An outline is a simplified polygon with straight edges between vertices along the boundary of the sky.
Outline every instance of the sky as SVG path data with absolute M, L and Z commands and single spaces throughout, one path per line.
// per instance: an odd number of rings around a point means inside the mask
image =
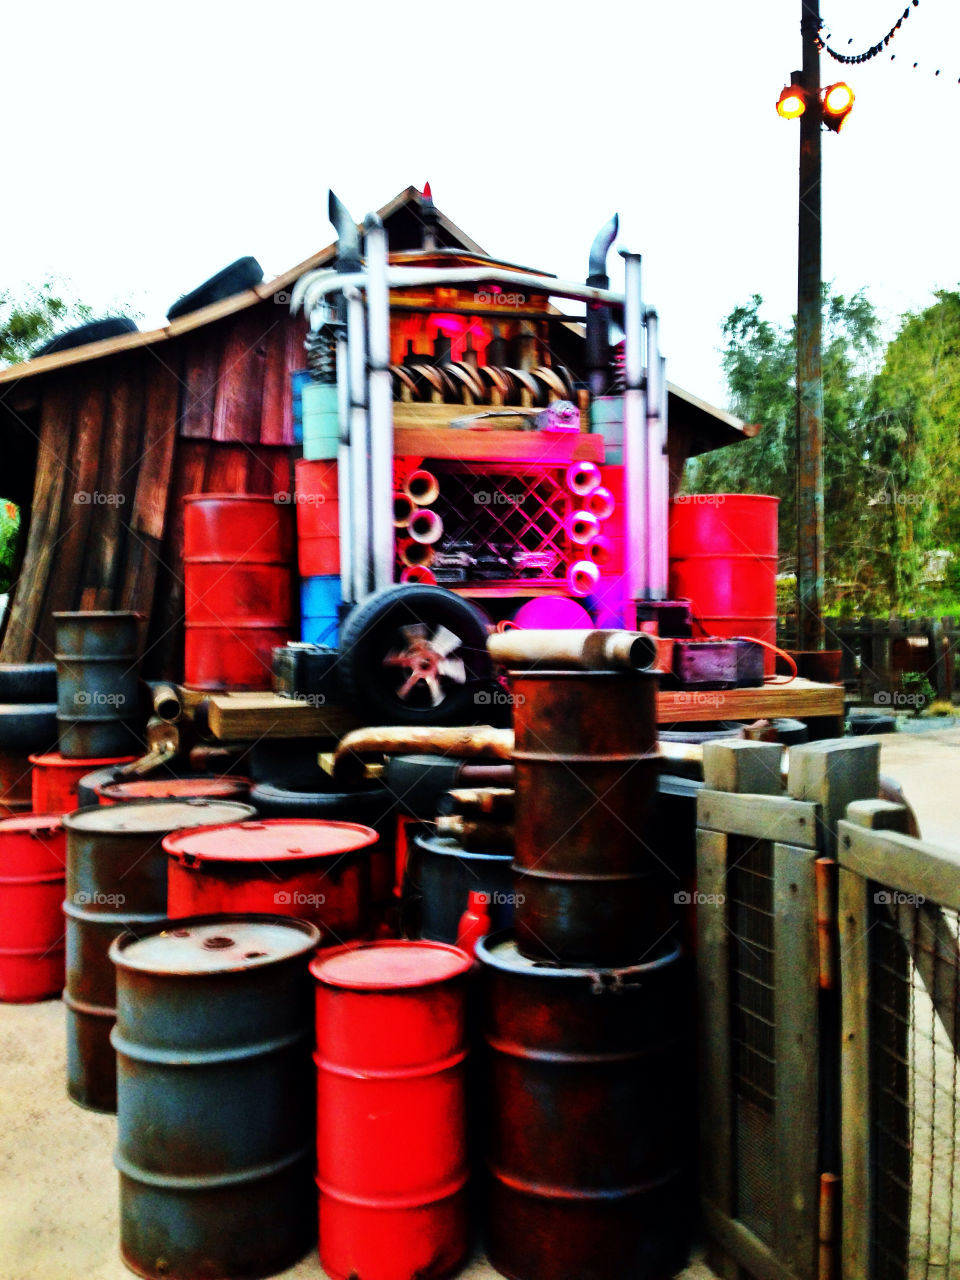
M 253 254 L 272 277 L 331 242 L 325 195 L 331 185 L 358 219 L 408 185 L 430 180 L 436 204 L 489 252 L 572 279 L 584 279 L 592 236 L 615 209 L 621 215 L 621 243 L 643 255 L 644 303 L 659 310 L 669 379 L 718 405 L 726 401 L 719 350 L 725 314 L 759 292 L 770 320 L 787 323 L 795 308 L 798 124 L 779 119 L 774 102 L 800 60 L 800 0 L 593 0 L 588 4 L 490 0 L 434 6 L 206 0 L 67 4 L 54 1 L 5 10 L 0 228 L 0 287 L 15 291 L 52 275 L 100 312 L 128 302 L 153 328 L 175 299 L 239 256 Z M 960 120 L 960 4 L 942 0 L 820 0 L 831 46 L 856 53 L 879 41 L 908 4 L 912 12 L 884 56 L 844 69 L 823 55 L 822 82 L 845 78 L 858 97 L 843 133 L 823 136 L 823 275 L 842 293 L 864 288 L 892 332 L 898 314 L 928 305 L 933 289 L 960 285 L 957 139 Z

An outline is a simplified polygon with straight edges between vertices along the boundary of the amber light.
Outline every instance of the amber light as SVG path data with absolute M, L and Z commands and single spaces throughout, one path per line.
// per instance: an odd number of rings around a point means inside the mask
M 802 95 L 794 86 L 786 86 L 782 91 L 776 105 L 777 112 L 785 119 L 797 118 L 804 113 L 806 105 Z
M 843 125 L 854 103 L 855 96 L 851 88 L 844 82 L 838 82 L 825 88 L 822 95 L 822 115 L 824 124 L 833 131 L 838 131 Z

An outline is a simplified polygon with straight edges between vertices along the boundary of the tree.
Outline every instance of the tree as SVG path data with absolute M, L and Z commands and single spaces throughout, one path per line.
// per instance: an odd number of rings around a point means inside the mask
M 12 364 L 28 358 L 32 350 L 62 330 L 92 319 L 92 309 L 85 304 L 62 297 L 63 287 L 48 279 L 38 287 L 33 287 L 16 297 L 8 290 L 0 290 L 0 365 Z

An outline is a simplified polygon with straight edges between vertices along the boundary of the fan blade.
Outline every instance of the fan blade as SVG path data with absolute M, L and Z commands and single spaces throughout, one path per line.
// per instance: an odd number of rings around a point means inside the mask
M 463 643 L 458 636 L 443 625 L 439 623 L 430 641 L 431 646 L 441 658 L 445 658 Z
M 425 624 L 421 623 L 414 623 L 401 628 L 401 632 L 409 644 L 412 645 L 427 638 L 428 630 Z
M 444 658 L 438 665 L 438 674 L 452 680 L 457 683 L 462 684 L 466 683 L 466 672 L 463 660 L 459 658 Z
M 425 682 L 430 691 L 433 708 L 439 706 L 444 700 L 444 694 L 437 678 L 431 675 L 425 678 Z

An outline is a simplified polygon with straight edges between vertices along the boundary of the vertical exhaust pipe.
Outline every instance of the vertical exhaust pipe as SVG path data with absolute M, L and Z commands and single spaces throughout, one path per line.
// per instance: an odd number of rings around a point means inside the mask
M 625 489 L 626 575 L 626 598 L 624 602 L 624 626 L 634 627 L 636 619 L 635 602 L 649 598 L 647 529 L 648 459 L 643 358 L 644 317 L 641 284 L 641 255 L 621 249 L 625 269 L 624 304 L 624 327 L 625 385 L 623 415 L 623 458 Z
M 588 303 L 586 314 L 586 360 L 591 398 L 605 395 L 608 389 L 610 356 L 609 339 L 610 308 L 604 304 Z M 589 258 L 589 273 L 585 282 L 594 287 L 609 288 L 610 283 L 606 265 L 608 252 L 618 233 L 619 221 L 616 212 L 597 234 L 591 247 Z
M 341 294 L 333 305 L 336 323 L 336 370 L 340 443 L 338 453 L 339 538 L 341 563 L 341 590 L 344 603 L 351 604 L 357 601 L 354 544 L 355 530 L 353 460 L 350 444 L 352 412 L 347 332 L 347 302 Z M 359 239 L 356 226 L 346 207 L 331 189 L 328 194 L 328 216 L 338 235 L 335 269 L 342 274 L 358 270 L 360 266 Z
M 368 455 L 371 528 L 370 532 L 373 588 L 378 591 L 392 584 L 394 576 L 393 475 L 393 408 L 390 366 L 389 291 L 387 281 L 388 253 L 386 233 L 380 218 L 372 212 L 364 220 L 367 269 L 367 309 L 369 382 Z

